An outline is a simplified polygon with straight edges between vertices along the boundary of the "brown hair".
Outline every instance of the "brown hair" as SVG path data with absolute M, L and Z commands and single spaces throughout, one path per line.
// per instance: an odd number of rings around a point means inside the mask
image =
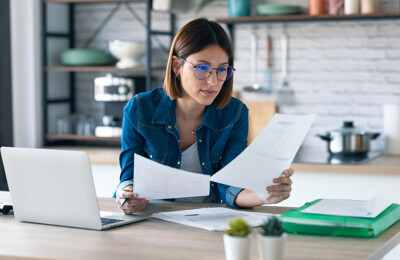
M 168 60 L 163 88 L 171 99 L 175 99 L 182 96 L 182 88 L 179 80 L 176 76 L 173 70 L 173 57 L 176 56 L 185 59 L 190 55 L 199 52 L 209 45 L 218 45 L 225 51 L 228 56 L 228 64 L 233 67 L 234 60 L 233 55 L 233 48 L 227 35 L 223 28 L 217 23 L 203 18 L 199 18 L 191 21 L 185 25 L 178 31 L 173 40 L 170 51 Z M 233 86 L 233 76 L 229 80 L 225 81 L 220 92 L 214 101 L 218 109 L 219 108 L 224 108 L 229 102 L 231 97 Z M 183 60 L 179 66 L 182 66 Z

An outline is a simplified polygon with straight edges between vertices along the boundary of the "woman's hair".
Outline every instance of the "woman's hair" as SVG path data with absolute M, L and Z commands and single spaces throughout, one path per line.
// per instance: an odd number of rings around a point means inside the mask
M 182 96 L 182 89 L 180 81 L 175 74 L 173 70 L 173 57 L 176 56 L 184 59 L 193 54 L 201 51 L 210 45 L 217 45 L 223 49 L 228 56 L 229 65 L 233 67 L 234 62 L 232 45 L 224 29 L 217 23 L 203 18 L 199 18 L 188 23 L 179 30 L 175 36 L 169 54 L 164 83 L 164 90 L 172 100 Z M 233 76 L 231 78 L 225 81 L 220 92 L 214 101 L 217 108 L 224 108 L 229 102 L 231 97 L 233 86 Z M 184 61 L 181 60 L 179 67 L 183 65 Z

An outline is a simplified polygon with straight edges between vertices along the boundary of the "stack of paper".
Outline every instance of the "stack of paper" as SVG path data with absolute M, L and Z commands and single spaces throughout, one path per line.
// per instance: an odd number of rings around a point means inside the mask
M 261 225 L 272 214 L 253 212 L 240 211 L 221 207 L 216 207 L 214 208 L 204 208 L 189 210 L 178 211 L 157 213 L 153 214 L 152 217 L 181 224 L 205 229 L 211 231 L 224 231 L 230 229 L 229 224 L 229 220 L 239 218 L 239 217 L 245 220 L 249 226 L 253 227 Z

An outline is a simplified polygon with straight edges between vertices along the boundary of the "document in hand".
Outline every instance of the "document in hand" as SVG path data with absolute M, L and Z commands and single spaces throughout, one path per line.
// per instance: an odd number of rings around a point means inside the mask
M 273 184 L 273 178 L 279 177 L 283 170 L 289 168 L 298 150 L 313 122 L 316 116 L 315 114 L 309 115 L 291 115 L 275 114 L 267 126 L 260 134 L 243 152 L 227 165 L 211 177 L 211 181 L 217 182 L 233 186 L 250 189 L 258 194 L 262 199 L 266 199 L 268 195 L 266 187 Z
M 370 237 L 376 237 L 400 219 L 400 206 L 394 203 L 392 204 L 375 217 L 366 217 L 344 216 L 342 213 L 350 209 L 345 209 L 337 214 L 321 214 L 323 213 L 327 213 L 325 206 L 319 207 L 317 206 L 323 199 L 317 199 L 298 208 L 290 211 L 281 216 L 284 226 L 285 232 L 300 234 L 308 234 L 328 236 L 338 236 L 361 237 L 369 238 Z M 352 211 L 351 215 L 363 215 L 363 210 L 359 208 L 366 201 L 359 201 L 358 210 L 350 210 Z M 347 204 L 344 200 L 335 205 L 355 204 L 355 201 L 351 201 Z M 321 212 L 320 214 L 308 212 Z M 332 201 L 328 202 L 332 205 Z
M 166 166 L 153 161 L 136 154 L 135 153 L 134 161 L 135 159 L 134 170 L 135 174 L 134 179 L 134 192 L 139 194 L 139 197 L 149 199 L 147 200 L 158 199 L 181 198 L 185 197 L 208 196 L 210 191 L 210 184 L 209 175 L 198 174 L 185 171 Z

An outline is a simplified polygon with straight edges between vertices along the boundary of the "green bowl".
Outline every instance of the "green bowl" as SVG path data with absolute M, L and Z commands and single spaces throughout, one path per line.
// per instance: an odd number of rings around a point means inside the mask
M 65 65 L 74 66 L 101 66 L 114 64 L 115 60 L 112 55 L 106 52 L 101 50 L 87 49 L 71 49 L 64 51 L 61 55 L 61 63 Z
M 259 14 L 264 15 L 281 15 L 300 14 L 301 12 L 301 8 L 300 6 L 290 5 L 279 5 L 263 4 L 259 4 L 261 5 L 257 5 L 257 10 Z

